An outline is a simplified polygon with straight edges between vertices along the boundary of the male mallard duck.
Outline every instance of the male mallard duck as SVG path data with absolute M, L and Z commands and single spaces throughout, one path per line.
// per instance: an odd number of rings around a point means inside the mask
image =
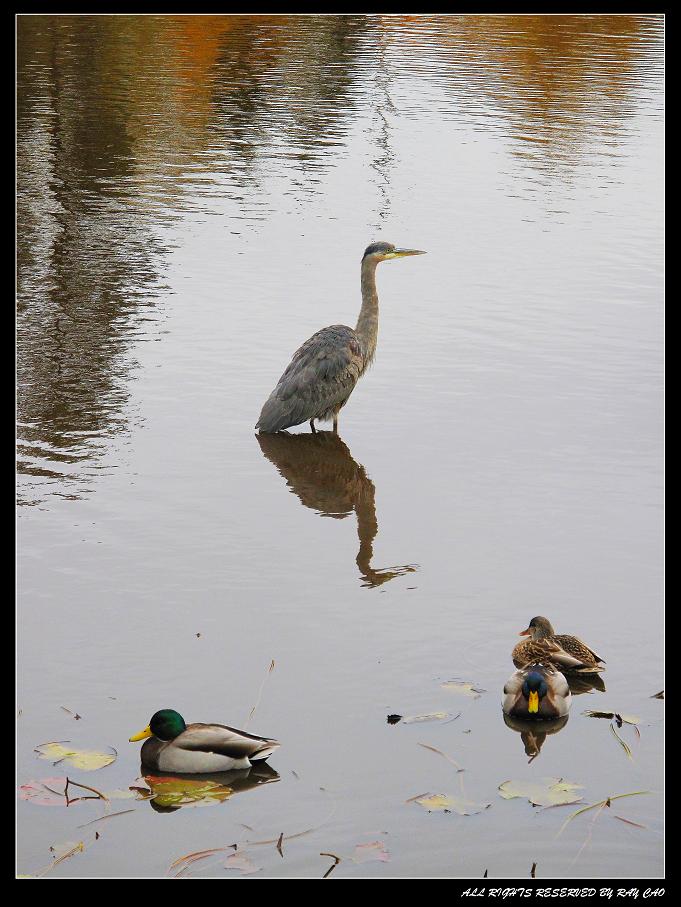
M 513 664 L 520 668 L 532 662 L 551 662 L 562 670 L 574 672 L 591 673 L 605 670 L 603 660 L 577 637 L 569 635 L 556 635 L 550 622 L 546 617 L 538 616 L 532 619 L 527 629 L 521 632 L 521 636 L 528 636 L 532 638 L 516 645 L 512 653 Z
M 188 774 L 218 772 L 251 767 L 251 763 L 267 759 L 280 744 L 276 740 L 255 736 L 224 725 L 197 723 L 187 725 L 181 715 L 172 709 L 164 709 L 155 713 L 144 730 L 129 738 L 131 743 L 147 738 L 141 750 L 141 757 L 143 764 L 154 770 Z
M 517 718 L 530 719 L 555 719 L 567 715 L 571 702 L 570 688 L 564 675 L 552 664 L 532 663 L 514 673 L 505 684 L 502 705 L 504 713 Z

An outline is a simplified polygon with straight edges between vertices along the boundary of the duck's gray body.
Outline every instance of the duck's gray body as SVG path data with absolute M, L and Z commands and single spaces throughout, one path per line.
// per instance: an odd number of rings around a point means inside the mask
M 194 723 L 189 725 L 179 736 L 169 741 L 163 741 L 153 736 L 146 740 L 141 751 L 142 763 L 151 768 L 167 772 L 190 773 L 215 772 L 249 768 L 252 763 L 267 759 L 280 745 L 276 740 L 260 737 L 223 725 Z

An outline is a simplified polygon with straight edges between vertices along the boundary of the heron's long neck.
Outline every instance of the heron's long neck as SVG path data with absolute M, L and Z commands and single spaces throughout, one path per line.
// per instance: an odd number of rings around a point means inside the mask
M 375 274 L 377 262 L 368 258 L 362 261 L 361 272 L 362 305 L 356 327 L 356 332 L 363 344 L 367 364 L 373 359 L 377 342 L 379 309 L 375 278 Z

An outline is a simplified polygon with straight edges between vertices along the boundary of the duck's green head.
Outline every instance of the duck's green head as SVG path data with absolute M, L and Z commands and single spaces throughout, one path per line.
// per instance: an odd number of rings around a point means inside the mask
M 163 741 L 169 741 L 174 739 L 186 730 L 186 725 L 182 716 L 174 710 L 170 709 L 163 709 L 155 713 L 152 717 L 148 725 L 144 730 L 129 738 L 129 742 L 135 742 L 153 736 Z

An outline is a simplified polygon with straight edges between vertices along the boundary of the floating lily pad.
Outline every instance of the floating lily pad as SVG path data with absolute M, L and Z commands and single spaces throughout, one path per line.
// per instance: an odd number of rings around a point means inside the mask
M 86 771 L 91 771 L 99 769 L 114 762 L 117 757 L 116 751 L 106 753 L 99 751 L 76 750 L 68 745 L 69 741 L 43 743 L 34 749 L 39 754 L 40 758 L 48 760 L 55 764 L 66 762 L 76 768 Z
M 455 812 L 461 815 L 471 815 L 479 813 L 490 807 L 491 803 L 476 803 L 461 797 L 452 796 L 444 794 L 431 794 L 417 798 L 415 802 L 430 812 L 435 812 L 439 811 L 448 812 Z
M 526 798 L 535 806 L 552 806 L 575 803 L 582 801 L 583 797 L 575 792 L 584 787 L 558 778 L 543 778 L 536 782 L 510 780 L 502 783 L 498 789 L 501 796 L 506 799 L 510 799 L 518 797 Z

